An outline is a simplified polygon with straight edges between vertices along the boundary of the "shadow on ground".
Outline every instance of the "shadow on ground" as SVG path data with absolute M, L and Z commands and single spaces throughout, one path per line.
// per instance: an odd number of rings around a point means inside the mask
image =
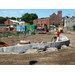
M 29 64 L 32 65 L 38 62 L 39 61 L 30 61 Z

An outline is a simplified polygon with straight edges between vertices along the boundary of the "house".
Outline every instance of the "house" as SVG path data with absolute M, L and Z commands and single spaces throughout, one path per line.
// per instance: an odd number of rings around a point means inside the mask
M 3 23 L 5 23 L 5 25 L 18 25 L 16 24 L 20 21 L 14 20 L 9 19 Z
M 58 25 L 62 24 L 62 11 L 58 11 L 58 15 L 57 15 L 54 13 L 49 17 L 45 19 L 35 19 L 33 22 L 34 25 L 40 25 L 47 24 L 48 27 L 51 25 L 59 24 Z
M 66 21 L 66 25 L 69 30 L 73 28 L 72 26 L 75 25 L 75 19 L 71 18 L 67 18 Z

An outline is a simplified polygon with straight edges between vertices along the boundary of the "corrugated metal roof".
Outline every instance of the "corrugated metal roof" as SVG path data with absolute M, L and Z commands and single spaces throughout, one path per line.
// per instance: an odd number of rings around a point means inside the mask
M 14 22 L 18 22 L 20 21 L 14 20 L 9 19 L 11 20 L 10 21 Z

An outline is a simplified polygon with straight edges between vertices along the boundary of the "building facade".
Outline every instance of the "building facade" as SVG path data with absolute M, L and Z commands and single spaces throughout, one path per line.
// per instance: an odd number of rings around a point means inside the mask
M 69 30 L 73 28 L 72 26 L 75 25 L 75 19 L 71 18 L 67 18 L 66 21 L 66 25 Z
M 5 23 L 5 25 L 15 25 L 13 24 L 17 25 L 18 21 L 14 20 L 11 20 L 9 19 L 3 23 Z
M 45 19 L 35 19 L 33 22 L 34 25 L 39 25 L 39 26 L 43 24 L 47 24 L 48 27 L 51 25 L 59 24 L 58 25 L 62 24 L 62 11 L 58 11 L 58 15 L 57 15 L 54 13 L 49 17 Z

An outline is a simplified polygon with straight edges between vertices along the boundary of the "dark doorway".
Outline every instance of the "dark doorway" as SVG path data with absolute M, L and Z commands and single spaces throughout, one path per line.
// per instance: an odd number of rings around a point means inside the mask
M 53 24 L 54 26 L 54 23 Z

